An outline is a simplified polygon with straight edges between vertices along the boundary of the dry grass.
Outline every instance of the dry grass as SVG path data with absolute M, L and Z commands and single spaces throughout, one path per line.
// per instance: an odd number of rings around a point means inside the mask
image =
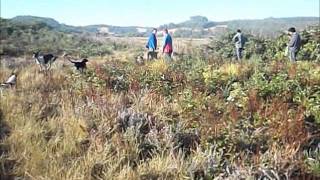
M 291 175 L 293 171 L 299 170 L 304 171 L 303 158 L 301 147 L 308 139 L 307 132 L 303 123 L 304 108 L 300 107 L 292 114 L 286 102 L 274 100 L 270 102 L 266 102 L 258 96 L 257 90 L 251 89 L 248 93 L 247 104 L 241 109 L 233 104 L 227 104 L 221 94 L 208 95 L 204 92 L 199 92 L 196 87 L 181 84 L 179 91 L 188 88 L 192 90 L 172 94 L 171 101 L 158 91 L 153 89 L 141 89 L 141 82 L 133 78 L 144 71 L 156 74 L 167 74 L 170 68 L 165 61 L 148 62 L 144 67 L 134 65 L 130 73 L 133 77 L 128 77 L 131 83 L 127 91 L 115 92 L 106 85 L 94 86 L 94 79 L 72 72 L 69 67 L 63 67 L 59 65 L 46 75 L 37 71 L 37 67 L 32 65 L 19 69 L 17 88 L 5 90 L 0 98 L 1 126 L 5 125 L 11 129 L 1 140 L 0 153 L 1 147 L 7 146 L 9 150 L 2 154 L 0 158 L 1 178 L 22 177 L 28 179 L 195 179 L 203 178 L 230 179 L 263 177 L 268 172 L 273 172 L 275 176 Z M 138 113 L 147 114 L 152 117 L 151 130 L 146 136 L 140 137 L 134 128 L 129 128 L 124 132 L 118 130 L 118 112 L 127 107 Z M 190 156 L 186 156 L 182 151 L 176 151 L 174 146 L 173 137 L 178 133 L 193 133 L 196 130 L 202 141 L 195 148 L 192 146 Z M 90 61 L 89 67 L 95 74 L 98 79 L 107 81 L 113 78 L 107 76 L 103 67 L 104 63 L 109 66 L 127 63 L 128 57 L 124 56 L 121 63 L 109 58 Z M 233 76 L 246 80 L 250 74 L 251 69 L 256 68 L 245 64 L 226 64 L 218 69 L 225 77 Z M 188 81 L 185 74 L 171 72 L 172 82 L 184 84 Z M 240 145 L 257 137 L 257 144 L 266 142 L 267 149 L 263 151 L 258 147 Z M 147 151 L 151 156 L 141 155 L 143 143 L 149 143 L 155 146 L 155 150 Z M 278 72 L 284 69 L 283 64 L 274 63 L 270 65 L 271 72 Z M 0 79 L 4 80 L 10 73 L 11 69 L 1 66 Z M 292 80 L 296 71 L 308 65 L 289 68 L 289 75 Z M 311 76 L 314 83 L 317 77 Z

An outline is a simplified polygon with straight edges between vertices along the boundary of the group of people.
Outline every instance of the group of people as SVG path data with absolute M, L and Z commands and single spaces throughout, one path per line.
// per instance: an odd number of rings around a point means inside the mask
M 287 47 L 287 52 L 289 52 L 285 55 L 289 56 L 290 61 L 292 62 L 296 62 L 297 58 L 297 55 L 300 49 L 301 45 L 301 38 L 299 34 L 297 33 L 295 28 L 293 27 L 292 27 L 288 29 L 288 35 L 290 36 L 290 40 Z M 246 39 L 241 32 L 241 31 L 242 30 L 238 29 L 236 34 L 233 38 L 232 40 L 234 41 L 236 50 L 236 55 L 238 60 L 240 61 L 242 58 L 242 52 L 243 52 L 246 40 Z
M 296 62 L 297 58 L 297 55 L 300 49 L 301 45 L 301 38 L 294 27 L 292 27 L 288 29 L 288 35 L 290 36 L 290 40 L 288 44 L 287 51 L 288 49 L 288 55 L 291 62 Z M 147 59 L 150 60 L 157 58 L 157 30 L 158 29 L 154 28 L 151 33 L 147 42 L 146 46 L 147 50 L 148 48 Z M 242 59 L 242 55 L 246 41 L 247 41 L 245 37 L 242 33 L 240 29 L 238 29 L 236 34 L 235 35 L 232 40 L 235 44 L 235 50 L 238 62 Z M 171 58 L 173 51 L 173 47 L 172 38 L 170 34 L 168 33 L 168 29 L 164 29 L 163 32 L 163 45 L 161 50 L 165 57 L 165 59 L 171 59 Z
M 166 60 L 170 60 L 172 56 L 173 50 L 173 43 L 172 38 L 168 31 L 168 29 L 164 29 L 163 32 L 163 45 L 161 50 Z M 157 58 L 157 51 L 156 53 L 157 47 L 157 30 L 158 29 L 154 28 L 150 36 L 146 45 L 146 47 L 148 50 L 148 52 L 147 59 L 150 60 Z

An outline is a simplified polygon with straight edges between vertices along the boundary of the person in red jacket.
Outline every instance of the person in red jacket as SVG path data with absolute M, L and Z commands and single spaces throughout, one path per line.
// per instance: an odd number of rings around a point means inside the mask
M 167 60 L 171 60 L 172 55 L 173 51 L 173 47 L 172 38 L 170 34 L 168 33 L 168 29 L 164 29 L 163 34 L 164 36 L 163 47 L 162 51 L 164 55 Z

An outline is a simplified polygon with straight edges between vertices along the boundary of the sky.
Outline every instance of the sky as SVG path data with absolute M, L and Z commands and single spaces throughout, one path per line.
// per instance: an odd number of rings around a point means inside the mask
M 20 15 L 29 15 L 53 18 L 61 23 L 72 25 L 82 25 L 103 24 L 125 26 L 134 26 L 132 25 L 155 27 L 172 22 L 177 23 L 187 20 L 191 16 L 200 15 L 208 17 L 211 21 L 221 21 L 239 19 L 261 19 L 271 17 L 285 17 L 310 16 L 319 17 L 320 11 L 319 0 L 156 0 L 65 0 L 0 0 L 1 4 L 0 16 L 3 18 L 11 18 Z

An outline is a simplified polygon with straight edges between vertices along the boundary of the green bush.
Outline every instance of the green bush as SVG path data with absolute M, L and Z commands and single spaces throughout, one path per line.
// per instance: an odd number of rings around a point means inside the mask
M 263 60 L 281 60 L 287 58 L 285 52 L 289 38 L 287 34 L 282 33 L 281 35 L 274 39 L 265 39 L 253 36 L 249 34 L 244 34 L 247 40 L 243 54 L 246 59 L 249 59 L 254 56 L 259 57 Z M 320 28 L 316 29 L 306 30 L 300 33 L 302 40 L 302 47 L 298 55 L 298 60 L 303 60 L 320 61 L 320 42 L 319 38 L 320 34 Z M 229 32 L 219 38 L 214 40 L 209 44 L 207 48 L 212 50 L 211 54 L 212 53 L 217 57 L 223 59 L 231 59 L 235 57 L 235 48 L 232 39 L 235 33 Z
M 48 52 L 58 54 L 65 52 L 78 55 L 82 57 L 97 56 L 103 56 L 107 54 L 111 54 L 112 50 L 111 43 L 104 43 L 97 42 L 92 39 L 88 38 L 86 34 L 82 35 L 76 34 L 70 34 L 54 30 L 49 26 L 45 24 L 41 23 L 36 23 L 32 25 L 14 24 L 10 22 L 5 20 L 1 20 L 0 32 L 1 36 L 0 51 L 0 55 L 16 56 L 27 55 L 31 55 L 34 51 Z

